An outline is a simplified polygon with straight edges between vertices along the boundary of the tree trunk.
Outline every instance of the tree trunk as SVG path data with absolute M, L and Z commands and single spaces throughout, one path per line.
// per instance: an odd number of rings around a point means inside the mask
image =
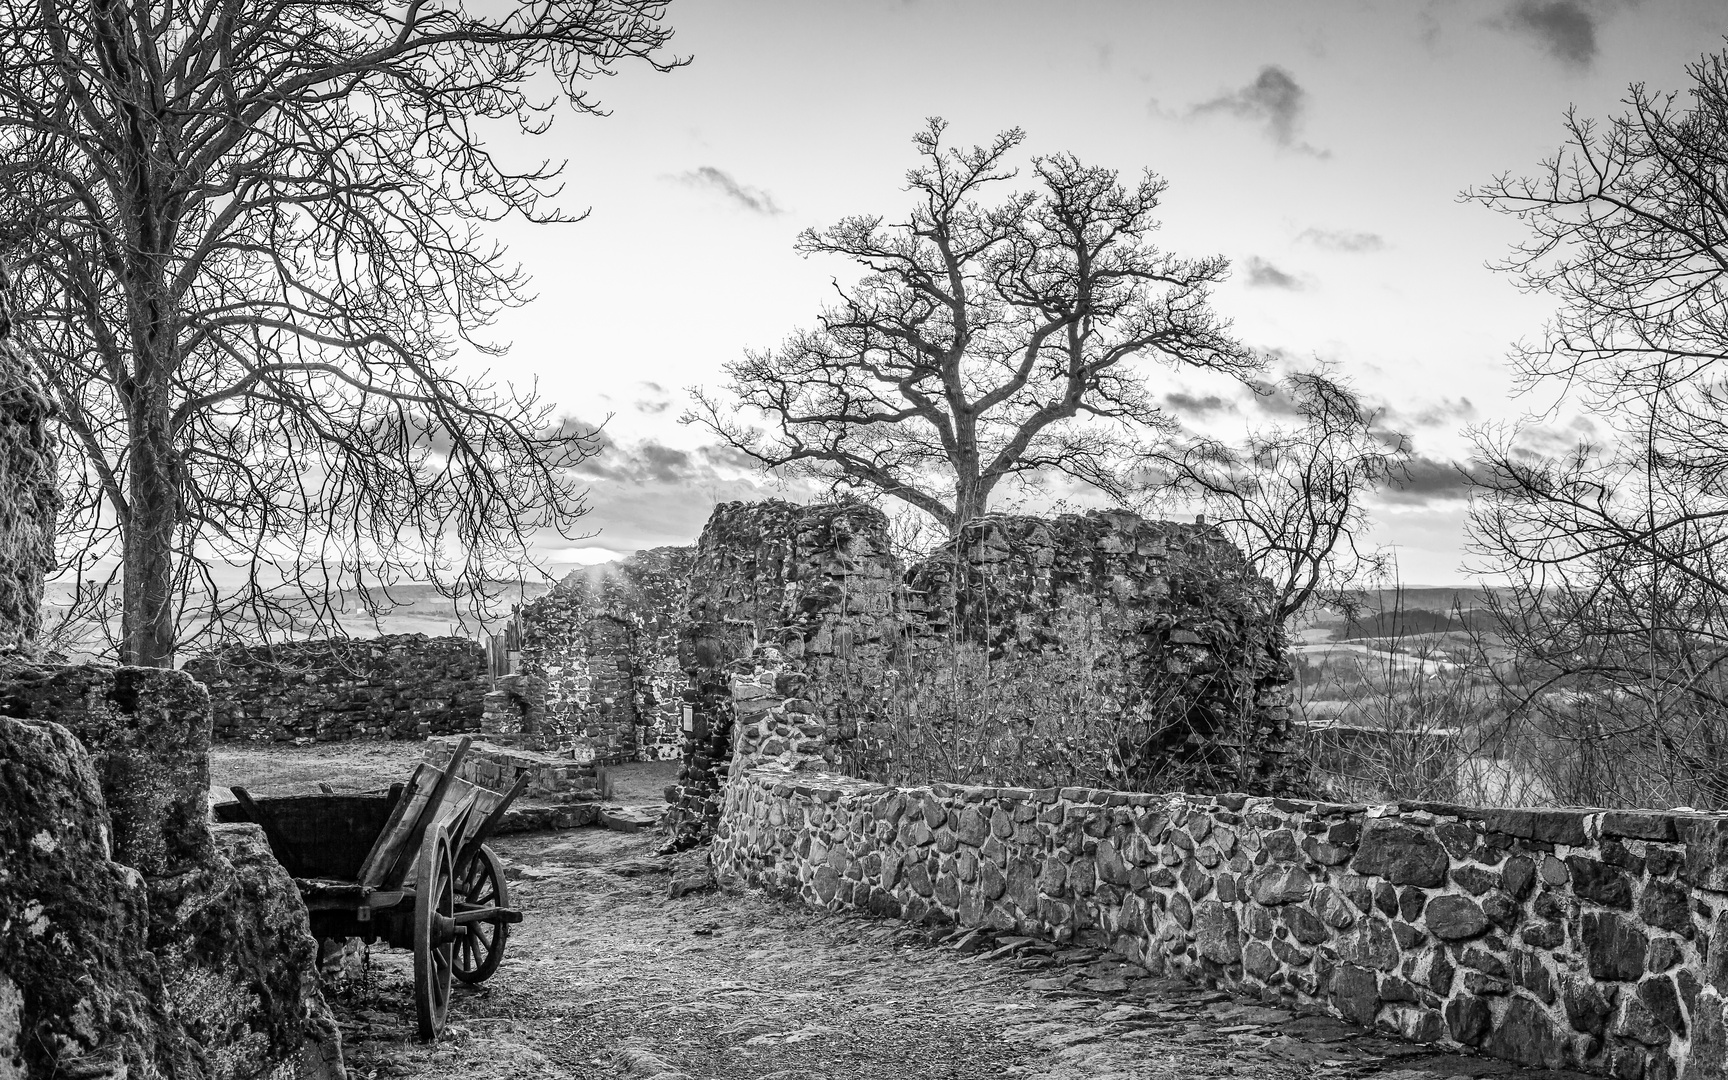
M 963 528 L 972 520 L 982 515 L 985 511 L 988 493 L 980 481 L 963 479 L 957 484 L 955 500 L 955 513 L 950 535 L 958 536 Z
M 148 667 L 173 667 L 175 640 L 175 623 L 172 599 L 173 547 L 180 506 L 177 460 L 170 431 L 170 405 L 165 378 L 153 373 L 144 377 L 133 391 L 129 421 L 131 458 L 128 479 L 129 510 L 124 525 L 123 611 L 126 634 L 123 663 Z

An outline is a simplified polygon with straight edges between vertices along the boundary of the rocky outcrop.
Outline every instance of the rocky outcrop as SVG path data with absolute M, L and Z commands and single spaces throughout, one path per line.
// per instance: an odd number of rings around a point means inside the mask
M 1529 1066 L 1578 1069 L 1619 1077 L 1717 1080 L 1724 1075 L 1724 1004 L 1728 999 L 1728 818 L 1718 815 L 1576 810 L 1483 809 L 1432 803 L 1371 807 L 1238 795 L 1141 794 L 1080 788 L 885 787 L 835 776 L 762 767 L 729 784 L 712 854 L 719 873 L 819 907 L 1033 935 L 1109 949 L 1154 971 L 1178 973 L 1276 1004 L 1314 1009 L 1417 1041 L 1467 1047 Z
M 23 963 L 0 968 L 20 999 L 17 1056 L 63 1075 L 122 1075 L 68 1072 L 75 1062 L 124 1063 L 132 1076 L 166 1076 L 176 1080 L 263 1075 L 341 1077 L 340 1036 L 318 986 L 315 949 L 300 896 L 254 826 L 211 827 L 207 822 L 209 723 L 205 690 L 182 672 L 89 665 L 59 666 L 12 662 L 0 669 L 0 722 L 9 741 L 0 754 L 0 927 L 0 948 L 9 933 L 28 937 Z M 36 963 L 49 929 L 56 929 L 54 963 Z M 5 1030 L 6 987 L 0 984 L 0 1033 Z
M 111 859 L 107 813 L 93 764 L 73 735 L 60 725 L 0 718 L 0 1079 L 61 1075 L 146 1077 L 166 1074 L 175 1055 L 164 1009 L 160 965 L 147 948 L 149 912 L 143 876 Z
M 322 742 L 366 738 L 421 739 L 429 734 L 478 733 L 491 677 L 483 647 L 467 638 L 405 634 L 366 639 L 335 639 L 260 645 L 236 645 L 190 658 L 182 669 L 209 687 L 215 738 L 271 741 Z

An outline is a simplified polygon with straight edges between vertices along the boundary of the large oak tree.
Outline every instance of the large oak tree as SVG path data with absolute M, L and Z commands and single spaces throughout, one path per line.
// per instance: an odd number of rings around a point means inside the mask
M 555 112 L 598 113 L 589 82 L 629 58 L 667 69 L 663 0 L 76 0 L 0 0 L 0 245 L 14 269 L 20 328 L 59 407 L 69 446 L 70 517 L 63 527 L 77 575 L 97 574 L 92 599 L 121 579 L 122 657 L 133 664 L 169 664 L 177 646 L 205 633 L 328 625 L 337 592 L 429 576 L 449 595 L 476 595 L 539 528 L 565 529 L 584 506 L 566 468 L 592 451 L 591 433 L 560 423 L 533 397 L 458 374 L 453 359 L 500 310 L 525 299 L 523 277 L 482 227 L 509 215 L 559 221 L 557 165 L 512 166 L 496 148 L 547 129 Z
M 755 351 L 728 365 L 730 399 L 700 390 L 687 417 L 770 470 L 895 497 L 928 515 L 950 533 L 981 513 L 1005 480 L 1060 473 L 1110 491 L 1147 448 L 1146 438 L 1170 428 L 1146 383 L 1149 364 L 1188 366 L 1244 378 L 1261 367 L 1210 305 L 1210 289 L 1228 273 L 1223 257 L 1184 258 L 1159 249 L 1151 241 L 1166 183 L 1150 171 L 1126 185 L 1114 171 L 1059 154 L 1031 159 L 1030 190 L 1006 190 L 1018 174 L 1008 161 L 1024 137 L 1017 128 L 970 149 L 947 146 L 945 123 L 934 119 L 913 140 L 922 162 L 906 176 L 913 207 L 902 217 L 856 216 L 799 237 L 799 252 L 847 257 L 863 269 L 862 278 L 822 312 L 816 327 L 798 332 L 776 350 Z

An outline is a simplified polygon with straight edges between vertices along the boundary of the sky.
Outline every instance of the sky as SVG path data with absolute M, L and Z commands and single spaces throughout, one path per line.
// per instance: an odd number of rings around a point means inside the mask
M 787 495 L 678 420 L 691 386 L 721 387 L 724 364 L 813 324 L 835 284 L 855 276 L 846 259 L 796 255 L 796 234 L 858 213 L 905 214 L 913 135 L 929 116 L 946 118 L 951 141 L 973 146 L 1012 126 L 1027 131 L 1022 156 L 1065 151 L 1133 177 L 1148 167 L 1168 180 L 1157 243 L 1182 255 L 1225 254 L 1234 269 L 1213 300 L 1245 345 L 1299 363 L 1328 362 L 1410 436 L 1417 458 L 1410 485 L 1375 501 L 1373 542 L 1391 548 L 1406 583 L 1464 583 L 1467 491 L 1452 463 L 1468 458 L 1467 428 L 1540 413 L 1548 401 L 1516 394 L 1504 358 L 1513 341 L 1538 337 L 1552 304 L 1487 267 L 1523 234 L 1518 223 L 1458 197 L 1501 172 L 1527 173 L 1560 147 L 1565 109 L 1604 119 L 1618 112 L 1629 83 L 1683 91 L 1686 64 L 1724 46 L 1726 0 L 1218 0 L 1208 3 L 1119 0 L 673 0 L 673 51 L 691 63 L 667 74 L 629 65 L 594 86 L 609 116 L 562 118 L 537 139 L 504 145 L 520 159 L 568 158 L 565 205 L 590 211 L 577 225 L 495 227 L 532 278 L 539 299 L 500 318 L 493 336 L 513 344 L 508 356 L 460 361 L 514 386 L 533 384 L 561 415 L 606 425 L 607 451 L 588 465 L 591 538 L 539 549 L 554 571 L 655 545 L 693 543 L 715 502 Z M 1155 395 L 1227 399 L 1202 420 L 1221 430 L 1263 422 L 1249 396 L 1156 366 L 1146 368 Z

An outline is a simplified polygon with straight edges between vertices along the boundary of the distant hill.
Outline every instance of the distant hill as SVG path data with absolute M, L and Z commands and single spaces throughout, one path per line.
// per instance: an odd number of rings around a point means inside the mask
M 403 584 L 387 590 L 391 606 L 374 619 L 366 614 L 364 599 L 359 591 L 345 590 L 339 595 L 337 621 L 348 635 L 362 639 L 387 634 L 421 633 L 430 636 L 456 635 L 475 639 L 489 632 L 500 632 L 513 604 L 539 597 L 554 587 L 548 582 L 499 582 L 495 617 L 483 623 L 460 616 L 455 603 L 439 594 L 433 585 L 422 583 Z M 44 621 L 51 624 L 69 607 L 72 591 L 68 584 L 51 582 L 45 588 Z M 379 603 L 386 602 L 381 590 L 370 590 Z M 87 658 L 87 654 L 71 650 L 71 659 Z

